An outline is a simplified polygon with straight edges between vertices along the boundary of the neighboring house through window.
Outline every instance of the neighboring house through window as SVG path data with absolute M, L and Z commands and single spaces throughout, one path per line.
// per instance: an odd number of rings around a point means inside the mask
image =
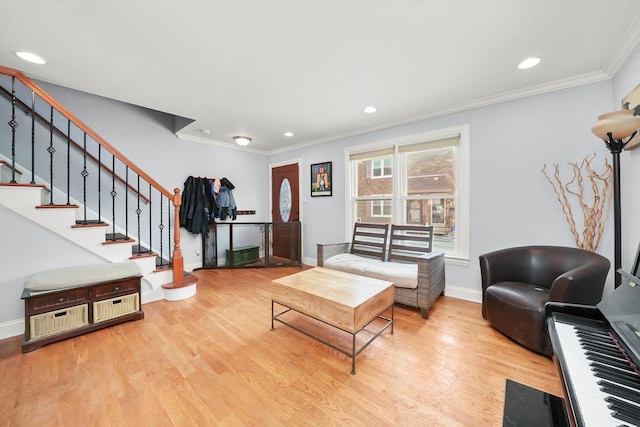
M 468 126 L 464 125 L 432 132 L 411 135 L 364 146 L 350 147 L 345 150 L 347 162 L 347 229 L 350 234 L 354 222 L 386 223 L 422 225 L 434 225 L 434 251 L 445 251 L 448 260 L 457 259 L 468 261 L 469 207 L 468 147 L 469 143 Z
M 387 200 L 375 200 L 371 202 L 371 210 L 372 208 L 371 215 L 373 217 L 392 217 L 391 202 Z
M 390 177 L 392 173 L 392 157 L 387 157 L 385 158 L 375 159 L 371 160 L 372 164 L 372 177 L 375 178 L 386 177 Z

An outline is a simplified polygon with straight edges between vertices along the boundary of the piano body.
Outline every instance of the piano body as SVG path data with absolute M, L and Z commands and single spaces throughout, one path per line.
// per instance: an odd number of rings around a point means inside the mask
M 640 278 L 619 270 L 625 281 L 596 306 L 587 306 L 553 303 L 547 304 L 546 311 L 549 334 L 565 391 L 567 414 L 571 425 L 604 427 L 609 426 L 640 426 L 640 285 Z

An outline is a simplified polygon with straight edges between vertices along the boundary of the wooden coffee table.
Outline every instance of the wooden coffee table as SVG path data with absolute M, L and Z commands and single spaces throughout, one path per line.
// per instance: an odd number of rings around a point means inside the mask
M 352 374 L 355 374 L 355 359 L 372 341 L 390 327 L 393 335 L 394 304 L 394 288 L 392 282 L 385 281 L 318 267 L 274 280 L 271 285 L 272 301 L 272 313 L 271 330 L 275 329 L 274 322 L 278 321 L 351 357 L 352 361 Z M 291 310 L 298 312 L 348 333 L 352 335 L 352 347 L 349 351 L 338 347 L 280 318 Z M 356 349 L 356 335 L 377 318 L 385 321 L 382 327 L 376 331 L 372 337 L 358 349 Z M 282 306 L 287 309 L 276 314 L 275 304 Z M 391 309 L 391 317 L 382 316 L 387 309 Z

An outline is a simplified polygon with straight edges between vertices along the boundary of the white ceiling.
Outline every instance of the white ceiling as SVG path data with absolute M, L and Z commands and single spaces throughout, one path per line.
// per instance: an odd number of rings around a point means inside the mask
M 324 141 L 536 93 L 610 78 L 640 39 L 640 0 L 257 0 L 116 0 L 0 0 L 0 65 L 20 69 L 29 77 L 196 120 L 179 133 L 182 139 L 234 146 L 233 135 L 247 135 L 254 139 L 248 149 L 269 153 Z M 37 53 L 47 60 L 45 65 L 28 64 L 14 55 L 19 49 Z M 541 56 L 540 66 L 522 72 L 515 66 L 527 56 Z M 364 115 L 363 109 L 372 104 L 378 112 Z M 285 138 L 285 130 L 296 134 Z

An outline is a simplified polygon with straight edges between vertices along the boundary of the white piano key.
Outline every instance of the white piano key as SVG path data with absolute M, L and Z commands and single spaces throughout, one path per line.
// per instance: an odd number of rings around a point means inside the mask
M 613 417 L 612 413 L 604 399 L 610 395 L 601 391 L 597 383 L 600 379 L 594 376 L 590 364 L 580 343 L 573 325 L 556 321 L 554 325 L 558 336 L 564 361 L 563 374 L 570 383 L 585 427 L 598 427 L 617 426 L 629 424 Z

